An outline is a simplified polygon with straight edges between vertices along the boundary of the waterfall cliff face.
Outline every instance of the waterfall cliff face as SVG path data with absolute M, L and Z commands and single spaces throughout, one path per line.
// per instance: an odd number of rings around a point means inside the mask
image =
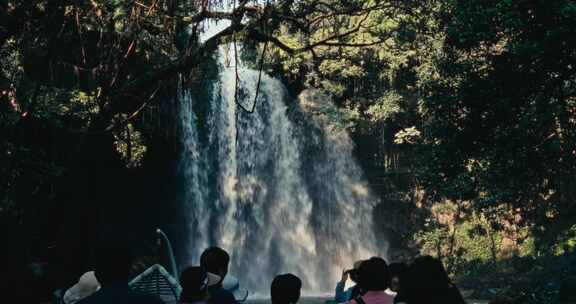
M 234 92 L 236 75 L 234 69 L 221 65 L 218 80 L 212 85 L 210 98 L 200 98 L 184 88 L 178 97 L 182 107 L 180 119 L 183 127 L 182 138 L 185 145 L 182 155 L 180 169 L 185 180 L 185 216 L 187 223 L 187 242 L 182 249 L 186 252 L 182 266 L 199 264 L 199 256 L 206 247 L 216 245 L 228 251 L 231 256 L 230 273 L 238 277 L 243 287 L 267 296 L 272 278 L 277 274 L 291 272 L 302 278 L 304 294 L 331 293 L 344 267 L 350 267 L 355 260 L 377 255 L 385 255 L 386 248 L 376 248 L 372 217 L 374 203 L 361 172 L 352 155 L 353 144 L 346 132 L 331 128 L 326 120 L 307 112 L 296 101 L 290 101 L 285 88 L 279 80 L 263 75 L 254 114 L 245 112 L 235 103 Z M 242 102 L 249 109 L 254 100 L 259 72 L 247 69 L 239 69 Z M 202 115 L 197 114 L 202 106 Z

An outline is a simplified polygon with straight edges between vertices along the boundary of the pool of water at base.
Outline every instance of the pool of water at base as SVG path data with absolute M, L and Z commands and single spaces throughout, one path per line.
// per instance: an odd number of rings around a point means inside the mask
M 325 304 L 327 300 L 328 301 L 332 299 L 333 298 L 327 297 L 308 297 L 304 296 L 299 300 L 298 304 Z M 250 297 L 246 302 L 246 304 L 269 304 L 271 303 L 269 298 L 254 298 L 250 299 Z M 466 300 L 468 304 L 488 304 L 488 301 L 482 300 L 466 299 L 468 300 Z

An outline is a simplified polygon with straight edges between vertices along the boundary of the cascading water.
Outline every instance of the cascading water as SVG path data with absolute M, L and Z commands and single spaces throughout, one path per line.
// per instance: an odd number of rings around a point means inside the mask
M 209 100 L 203 100 L 186 89 L 180 91 L 182 133 L 185 148 L 182 154 L 181 165 L 186 187 L 184 197 L 189 237 L 184 249 L 186 253 L 184 265 L 198 264 L 201 252 L 209 246 L 220 246 L 231 254 L 230 273 L 238 277 L 243 287 L 253 292 L 267 294 L 271 280 L 276 274 L 290 272 L 296 274 L 303 280 L 304 294 L 318 294 L 331 292 L 344 267 L 350 267 L 355 260 L 385 253 L 386 248 L 377 248 L 372 221 L 372 210 L 374 202 L 362 177 L 362 173 L 352 156 L 352 143 L 346 132 L 330 128 L 329 123 L 320 116 L 305 112 L 306 107 L 293 102 L 287 103 L 289 96 L 281 82 L 266 75 L 262 76 L 255 113 L 244 112 L 235 102 L 235 70 L 221 64 L 217 81 L 212 86 Z M 258 71 L 239 68 L 244 103 L 254 102 L 258 76 Z

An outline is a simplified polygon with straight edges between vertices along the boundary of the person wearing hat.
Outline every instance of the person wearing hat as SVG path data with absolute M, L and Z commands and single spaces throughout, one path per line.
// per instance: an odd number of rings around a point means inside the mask
M 345 290 L 345 285 L 349 277 L 354 283 L 358 283 L 358 270 L 363 261 L 360 260 L 355 262 L 352 269 L 346 270 L 343 271 L 341 281 L 337 283 L 335 291 L 335 299 L 334 297 L 335 302 L 340 303 L 346 302 L 356 297 L 360 294 L 360 289 L 358 285 L 355 285 Z
M 217 284 L 221 281 L 220 277 L 211 273 L 206 272 L 200 267 L 187 267 L 182 273 L 180 277 L 180 284 L 182 288 L 179 303 L 186 304 L 202 304 L 207 302 L 208 296 L 208 288 Z
M 350 300 L 347 304 L 394 304 L 394 296 L 386 292 L 386 290 L 389 286 L 390 279 L 390 275 L 387 263 L 381 257 L 373 257 L 368 260 L 362 262 L 358 270 L 359 279 L 358 284 L 362 290 L 363 294 Z M 431 303 L 444 303 L 442 302 L 428 302 Z

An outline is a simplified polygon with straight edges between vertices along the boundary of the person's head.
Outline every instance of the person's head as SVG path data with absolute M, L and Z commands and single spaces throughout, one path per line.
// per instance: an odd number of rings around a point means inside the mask
M 180 278 L 180 283 L 182 290 L 180 297 L 181 302 L 194 302 L 201 301 L 206 299 L 207 292 L 207 288 L 209 284 L 209 280 L 206 272 L 200 267 L 188 267 L 181 273 Z
M 393 291 L 398 292 L 400 288 L 400 285 L 401 279 L 404 275 L 407 270 L 408 266 L 404 263 L 392 263 L 389 265 L 390 281 L 390 289 Z
M 363 291 L 382 291 L 386 289 L 389 285 L 389 271 L 387 263 L 383 259 L 379 257 L 373 257 L 368 260 L 364 261 L 360 266 L 358 273 L 359 277 L 359 284 Z
M 420 288 L 426 287 L 427 288 L 448 288 L 451 284 L 448 275 L 441 261 L 430 256 L 421 256 L 414 260 L 409 269 L 409 274 L 412 285 L 417 288 L 420 286 Z
M 292 274 L 283 274 L 275 277 L 271 285 L 271 300 L 272 304 L 293 304 L 297 303 L 300 297 L 300 292 L 302 285 L 301 280 L 296 276 Z
M 349 274 L 350 278 L 353 282 L 358 283 L 359 278 L 358 275 L 358 271 L 363 261 L 364 260 L 359 260 L 354 263 L 353 268 L 349 270 Z
M 95 251 L 95 257 L 94 274 L 101 286 L 105 287 L 112 283 L 126 283 L 128 282 L 131 266 L 132 258 L 128 249 L 120 246 L 111 246 L 109 247 L 104 247 L 100 248 Z
M 408 303 L 466 303 L 456 286 L 452 284 L 444 267 L 440 260 L 429 256 L 422 256 L 415 259 L 409 267 L 406 275 L 401 282 L 400 296 Z
M 223 281 L 228 271 L 228 266 L 230 258 L 227 252 L 221 248 L 217 247 L 210 247 L 202 253 L 200 260 L 201 267 L 206 271 L 220 276 Z

